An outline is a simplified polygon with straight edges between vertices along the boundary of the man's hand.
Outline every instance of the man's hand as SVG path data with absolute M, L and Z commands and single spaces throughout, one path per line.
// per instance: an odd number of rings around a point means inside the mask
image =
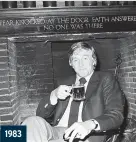
M 77 122 L 75 123 L 65 131 L 64 137 L 66 140 L 69 139 L 69 142 L 74 142 L 72 141 L 76 138 L 83 139 L 93 130 L 94 130 L 95 126 L 94 122 L 93 122 L 90 120 L 83 122 Z
M 60 86 L 51 92 L 51 97 L 50 98 L 51 104 L 55 105 L 57 103 L 58 99 L 63 100 L 64 100 L 69 96 L 71 96 L 70 92 L 71 92 L 72 87 L 70 86 L 64 85 L 60 85 Z

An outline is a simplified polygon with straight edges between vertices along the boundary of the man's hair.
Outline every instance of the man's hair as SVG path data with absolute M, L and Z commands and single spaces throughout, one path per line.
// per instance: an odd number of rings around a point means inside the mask
M 71 47 L 68 52 L 69 59 L 71 62 L 72 58 L 71 60 L 73 54 L 75 50 L 81 48 L 81 49 L 90 50 L 92 51 L 92 57 L 94 61 L 94 70 L 97 64 L 97 57 L 94 49 L 92 45 L 91 47 L 87 42 L 76 42 L 78 43 L 74 43 Z

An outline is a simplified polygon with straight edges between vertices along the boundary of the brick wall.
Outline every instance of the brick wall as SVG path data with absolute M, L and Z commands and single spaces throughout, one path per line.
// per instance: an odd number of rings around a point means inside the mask
M 136 120 L 136 43 L 135 36 L 131 37 L 118 40 L 120 41 L 120 45 L 116 51 L 116 52 L 120 52 L 122 57 L 122 63 L 120 67 L 119 80 L 121 87 L 123 90 L 125 94 L 128 104 L 128 117 L 132 118 Z
M 15 124 L 19 124 L 19 113 L 20 115 L 19 106 L 19 97 L 17 93 L 18 89 L 17 91 L 17 63 L 16 65 L 17 60 L 16 55 L 16 48 L 15 44 L 9 41 L 8 42 L 8 56 L 9 60 L 8 64 L 9 68 L 9 86 L 10 92 L 9 94 L 11 98 L 11 102 L 13 106 L 12 105 L 13 113 L 13 123 Z
M 9 42 L 8 44 L 8 40 L 3 38 L 1 38 L 0 41 L 0 125 L 17 124 L 18 124 L 18 118 L 19 114 L 18 110 L 19 106 L 19 103 L 17 95 L 16 72 L 16 57 L 15 46 L 11 43 Z
M 43 95 L 49 95 L 50 92 L 53 88 L 53 82 L 52 63 L 51 48 L 50 43 L 45 46 L 44 45 L 42 42 L 31 42 L 33 43 L 27 42 L 29 43 L 16 43 L 17 49 L 17 68 L 18 74 L 17 72 L 18 84 L 18 94 L 20 97 L 20 122 L 21 122 L 27 117 L 35 114 L 37 106 L 41 98 L 45 96 Z

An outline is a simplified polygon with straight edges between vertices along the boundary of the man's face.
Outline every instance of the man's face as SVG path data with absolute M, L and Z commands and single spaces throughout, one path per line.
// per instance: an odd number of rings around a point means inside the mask
M 75 50 L 73 54 L 69 63 L 70 63 L 70 64 L 73 68 L 77 74 L 77 75 L 81 77 L 85 77 L 89 75 L 93 72 L 94 69 L 93 64 L 94 66 L 94 61 L 92 57 L 92 52 L 91 50 L 87 50 L 80 48 L 79 48 Z

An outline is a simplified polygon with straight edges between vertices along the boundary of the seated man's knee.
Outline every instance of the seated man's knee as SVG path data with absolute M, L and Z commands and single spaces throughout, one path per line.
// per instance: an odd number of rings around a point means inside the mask
M 45 121 L 44 119 L 38 116 L 31 116 L 27 118 L 22 122 L 22 125 L 25 125 L 30 123 L 34 123 L 38 122 Z

